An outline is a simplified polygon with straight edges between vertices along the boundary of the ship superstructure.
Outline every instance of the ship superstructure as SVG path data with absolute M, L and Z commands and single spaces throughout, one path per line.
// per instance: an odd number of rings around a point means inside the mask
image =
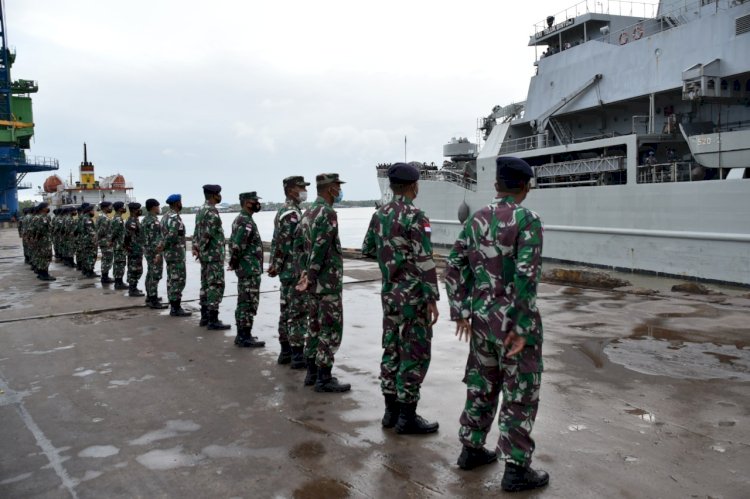
M 666 0 L 653 5 L 618 1 L 582 2 L 537 24 L 528 44 L 538 51 L 526 101 L 497 107 L 479 123 L 484 142 L 476 162 L 476 183 L 423 179 L 417 203 L 431 218 L 435 243 L 452 245 L 462 224 L 459 215 L 476 210 L 493 199 L 495 160 L 500 155 L 521 156 L 535 168 L 535 188 L 524 203 L 540 214 L 545 223 L 545 258 L 710 280 L 750 284 L 750 37 L 750 0 Z M 387 180 L 380 170 L 381 189 L 387 194 Z
M 17 216 L 18 206 L 17 189 L 29 189 L 32 185 L 23 181 L 27 173 L 58 170 L 58 161 L 50 158 L 28 156 L 25 151 L 30 148 L 30 142 L 34 132 L 31 94 L 39 91 L 36 81 L 26 80 L 13 81 L 11 77 L 11 68 L 17 55 L 8 48 L 4 4 L 0 1 L 0 179 L 0 221 L 10 220 Z

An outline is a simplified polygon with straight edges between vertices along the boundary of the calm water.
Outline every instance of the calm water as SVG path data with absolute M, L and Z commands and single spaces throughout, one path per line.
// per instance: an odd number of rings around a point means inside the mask
M 360 248 L 372 215 L 376 208 L 362 207 L 364 208 L 341 208 L 337 210 L 339 225 L 339 236 L 343 248 Z M 275 216 L 275 212 L 269 211 L 263 211 L 253 216 L 263 241 L 270 242 L 273 234 L 273 223 Z M 229 237 L 233 220 L 237 217 L 237 213 L 221 213 L 225 235 Z M 192 235 L 195 223 L 195 214 L 184 214 L 182 218 L 186 226 L 186 235 Z

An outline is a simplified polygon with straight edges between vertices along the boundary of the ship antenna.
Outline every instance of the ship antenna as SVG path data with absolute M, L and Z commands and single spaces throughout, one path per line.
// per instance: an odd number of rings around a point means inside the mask
M 87 157 L 87 146 L 85 142 L 84 143 L 84 164 L 88 164 Z

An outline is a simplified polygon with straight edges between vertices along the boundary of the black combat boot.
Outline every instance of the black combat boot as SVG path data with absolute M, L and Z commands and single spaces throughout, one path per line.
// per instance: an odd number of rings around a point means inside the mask
M 181 308 L 181 300 L 175 300 L 170 302 L 171 307 L 169 316 L 181 317 L 190 316 L 192 313 Z
M 209 322 L 209 318 L 207 306 L 205 305 L 201 305 L 200 310 L 201 316 L 199 324 L 199 326 L 203 327 L 207 326 Z
M 77 259 L 75 263 L 75 269 L 81 271 L 82 269 L 82 265 L 81 261 Z
M 400 411 L 400 405 L 396 394 L 384 394 L 385 404 L 385 411 L 381 423 L 384 428 L 391 428 L 395 426 L 399 417 Z
M 549 483 L 549 476 L 547 472 L 540 470 L 534 470 L 529 467 L 519 466 L 510 462 L 506 462 L 505 470 L 501 484 L 502 489 L 507 492 L 514 492 L 528 490 L 545 486 Z
M 302 369 L 306 367 L 306 363 L 304 357 L 304 347 L 300 346 L 291 346 L 291 360 L 290 369 Z
M 395 428 L 397 433 L 402 434 L 427 434 L 437 432 L 439 427 L 439 423 L 426 421 L 424 418 L 416 414 L 417 402 L 410 403 L 401 403 L 401 411 Z
M 40 280 L 47 281 L 56 281 L 56 278 L 52 276 L 48 273 L 49 272 L 45 270 L 43 271 L 39 271 L 38 277 Z
M 315 391 L 320 392 L 339 393 L 348 391 L 351 389 L 351 385 L 347 383 L 339 383 L 337 379 L 331 375 L 332 367 L 319 367 L 317 379 L 315 386 Z
M 95 273 L 93 270 L 87 270 L 82 274 L 87 278 L 96 278 L 100 277 L 100 275 Z
M 288 341 L 280 342 L 281 350 L 277 360 L 277 364 L 287 364 L 291 363 L 292 355 L 291 347 Z
M 161 299 L 157 296 L 153 296 L 148 298 L 147 299 L 147 306 L 152 309 L 164 309 L 168 307 L 168 305 L 164 303 L 162 303 Z
M 497 456 L 496 452 L 490 451 L 483 447 L 475 448 L 464 446 L 458 459 L 457 463 L 460 468 L 466 470 L 470 470 L 497 461 Z
M 110 284 L 114 282 L 114 280 L 109 277 L 108 272 L 106 273 L 103 272 L 101 276 L 101 283 L 104 284 Z
M 248 327 L 243 327 L 237 326 L 237 335 L 234 341 L 235 345 L 242 348 L 260 348 L 265 346 L 265 341 L 259 340 L 251 335 L 251 329 Z
M 208 310 L 208 319 L 207 330 L 226 330 L 231 329 L 231 326 L 222 322 L 218 317 L 218 310 Z
M 128 285 L 126 285 L 123 281 L 122 277 L 118 277 L 120 278 L 115 278 L 114 289 L 119 290 L 121 290 L 128 289 Z
M 128 296 L 131 297 L 140 297 L 144 296 L 144 294 L 141 290 L 137 289 L 137 284 L 135 284 L 129 286 L 129 291 Z
M 307 372 L 304 381 L 304 386 L 312 386 L 316 384 L 318 373 L 318 368 L 315 362 L 315 357 L 311 357 L 306 360 Z

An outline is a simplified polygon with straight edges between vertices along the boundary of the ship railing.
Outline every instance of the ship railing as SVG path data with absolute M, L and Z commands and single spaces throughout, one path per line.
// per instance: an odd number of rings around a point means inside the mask
M 477 191 L 477 180 L 471 175 L 459 170 L 452 170 L 445 168 L 435 170 L 420 170 L 420 180 L 438 181 L 445 182 L 450 182 L 460 186 L 461 187 L 473 191 Z M 387 169 L 379 169 L 377 171 L 377 176 L 380 178 L 387 178 Z
M 637 168 L 637 183 L 664 183 L 694 181 L 703 179 L 695 177 L 693 169 L 695 165 L 692 161 L 675 161 L 673 162 L 659 163 L 652 165 L 639 165 Z
M 506 154 L 531 150 L 538 148 L 543 148 L 552 145 L 549 137 L 545 134 L 537 134 L 528 136 L 515 139 L 505 140 L 501 146 L 499 153 L 502 154 Z
M 547 18 L 534 24 L 534 29 L 535 37 L 539 38 L 546 35 L 560 23 L 564 23 L 569 19 L 573 19 L 588 13 L 593 13 L 646 18 L 652 18 L 656 17 L 658 10 L 658 3 L 644 2 L 638 2 L 622 0 L 584 0 L 553 15 L 555 21 L 552 27 L 548 27 Z
M 620 171 L 625 169 L 625 156 L 610 156 L 587 159 L 582 159 L 556 163 L 549 163 L 535 167 L 535 175 L 536 179 L 565 176 L 571 176 Z
M 573 138 L 572 141 L 574 143 L 578 143 L 615 137 L 619 135 L 617 132 L 608 132 L 608 133 L 589 135 L 585 135 L 587 136 Z

